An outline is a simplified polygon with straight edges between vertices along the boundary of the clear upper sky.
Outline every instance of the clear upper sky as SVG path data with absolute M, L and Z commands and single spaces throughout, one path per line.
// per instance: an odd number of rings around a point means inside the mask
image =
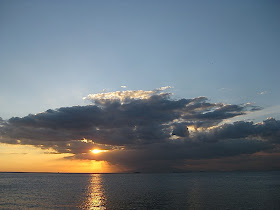
M 91 93 L 121 90 L 124 84 L 128 90 L 149 90 L 168 85 L 172 86 L 176 97 L 193 98 L 199 96 L 206 96 L 213 102 L 220 102 L 237 104 L 250 102 L 265 108 L 266 114 L 262 111 L 261 118 L 270 116 L 280 120 L 279 110 L 280 104 L 279 90 L 280 66 L 280 23 L 280 1 L 158 1 L 80 1 L 0 0 L 0 115 L 4 120 L 14 116 L 24 116 L 30 113 L 38 113 L 50 108 L 87 104 L 81 98 Z

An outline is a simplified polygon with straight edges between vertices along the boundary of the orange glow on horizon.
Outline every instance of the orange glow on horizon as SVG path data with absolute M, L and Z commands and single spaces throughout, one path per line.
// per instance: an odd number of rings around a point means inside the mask
M 65 157 L 71 157 L 71 154 L 57 153 L 53 150 L 42 149 L 40 148 L 28 145 L 15 145 L 0 143 L 0 172 L 51 172 L 58 173 L 56 172 L 65 173 L 113 173 L 127 171 L 127 169 L 122 166 L 118 165 L 112 165 L 106 161 L 87 160 L 77 159 L 68 159 Z M 101 150 L 100 152 L 107 151 L 109 150 Z

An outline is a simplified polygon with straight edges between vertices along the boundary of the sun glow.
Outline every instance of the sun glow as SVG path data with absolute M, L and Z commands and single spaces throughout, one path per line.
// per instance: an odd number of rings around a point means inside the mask
M 97 154 L 103 152 L 107 152 L 107 150 L 104 150 L 94 149 L 89 151 L 93 152 L 91 153 Z

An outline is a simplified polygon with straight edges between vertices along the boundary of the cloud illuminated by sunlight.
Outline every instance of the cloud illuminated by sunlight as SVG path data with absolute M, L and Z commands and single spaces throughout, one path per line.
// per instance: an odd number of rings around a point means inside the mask
M 170 88 L 173 88 L 170 86 L 166 86 L 164 87 L 158 88 L 154 90 L 145 91 L 143 90 L 132 90 L 120 91 L 110 92 L 104 93 L 90 94 L 86 97 L 82 98 L 85 100 L 89 100 L 95 102 L 93 101 L 100 100 L 118 100 L 122 102 L 124 102 L 129 99 L 148 99 L 153 95 Z M 125 87 L 127 86 L 123 86 L 121 87 Z

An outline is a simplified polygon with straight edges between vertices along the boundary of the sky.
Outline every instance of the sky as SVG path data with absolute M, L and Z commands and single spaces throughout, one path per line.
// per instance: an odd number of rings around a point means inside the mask
M 280 82 L 280 24 L 279 1 L 270 0 L 266 1 L 255 0 L 241 1 L 173 1 L 169 0 L 137 1 L 86 1 L 0 0 L 0 167 L 0 171 L 73 172 L 156 172 L 256 170 L 279 170 L 280 152 L 279 148 L 280 138 Z

